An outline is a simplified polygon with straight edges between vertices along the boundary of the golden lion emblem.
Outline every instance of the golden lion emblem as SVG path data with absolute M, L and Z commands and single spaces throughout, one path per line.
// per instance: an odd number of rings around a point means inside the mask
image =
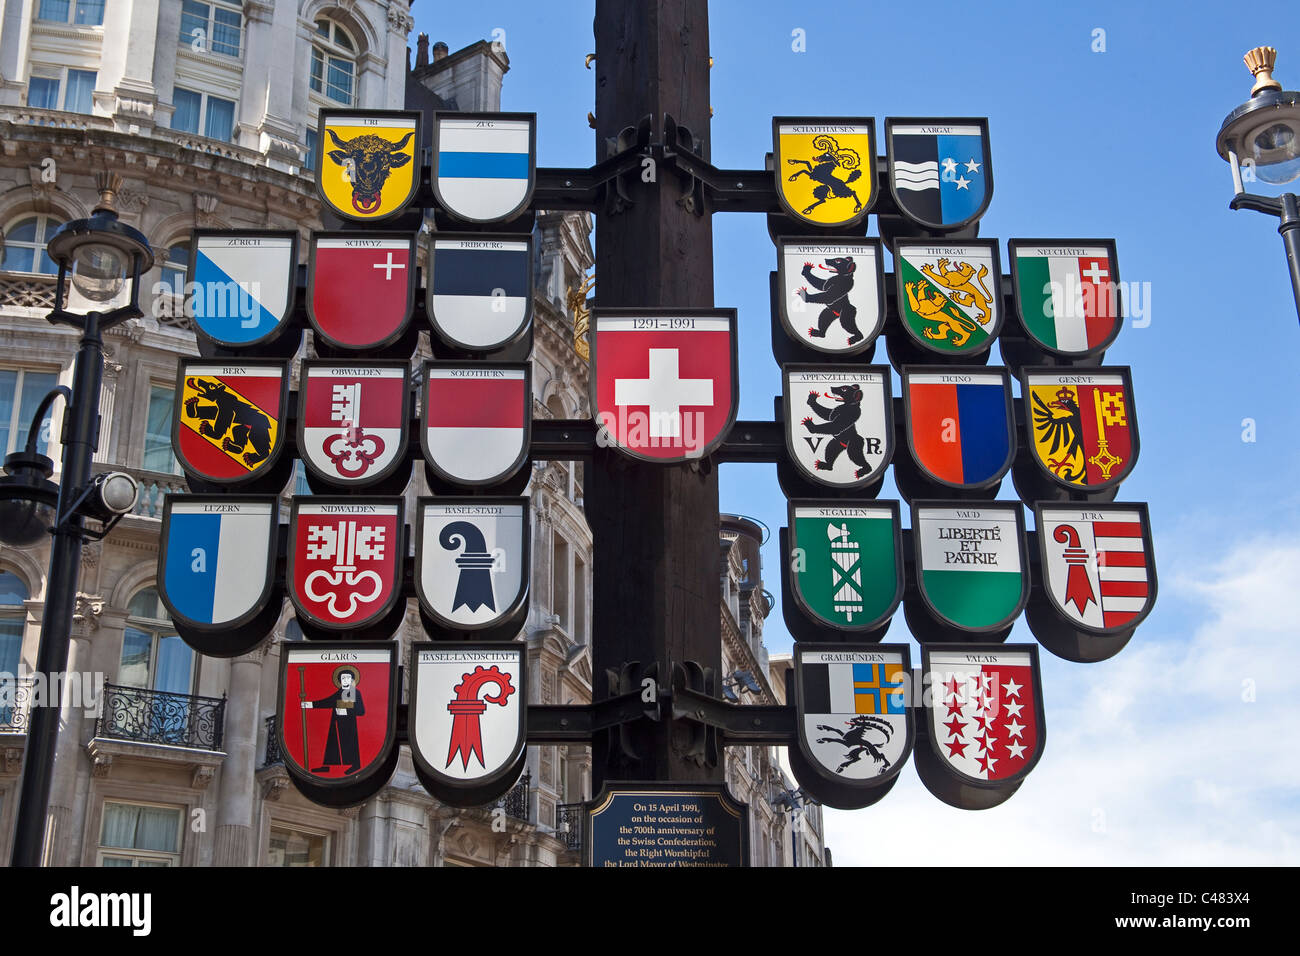
M 949 291 L 948 297 L 936 289 L 932 293 L 927 291 L 931 283 L 924 280 L 904 284 L 909 306 L 915 315 L 926 321 L 937 323 L 935 328 L 922 328 L 922 335 L 932 340 L 950 340 L 953 348 L 961 348 L 967 343 L 974 331 L 988 324 L 991 319 L 992 295 L 983 281 L 988 275 L 988 267 L 981 265 L 977 271 L 969 262 L 959 262 L 950 269 L 950 259 L 938 259 L 935 268 L 925 263 L 920 271 L 936 284 Z M 947 310 L 948 298 L 961 307 L 976 310 L 975 320 L 952 314 L 955 310 Z

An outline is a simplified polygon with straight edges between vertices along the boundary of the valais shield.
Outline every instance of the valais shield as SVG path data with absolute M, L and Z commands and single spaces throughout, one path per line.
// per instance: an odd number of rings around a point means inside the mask
M 885 321 L 881 240 L 870 238 L 841 238 L 826 240 L 814 238 L 781 238 L 778 242 L 778 280 L 781 319 L 787 333 L 801 345 L 820 352 L 849 355 L 863 351 L 874 342 Z
M 591 345 L 591 406 L 602 435 L 631 458 L 666 463 L 692 460 L 710 454 L 725 438 L 736 418 L 738 381 L 736 343 L 736 313 L 734 309 L 688 310 L 647 310 L 611 309 L 593 311 Z
M 312 235 L 308 274 L 308 315 L 317 336 L 334 348 L 357 351 L 383 347 L 393 343 L 405 332 L 414 304 L 415 272 L 415 239 L 413 234 L 377 233 L 316 233 Z
M 298 451 L 310 473 L 332 484 L 365 487 L 387 476 L 406 462 L 407 432 L 410 410 L 409 368 L 405 362 L 339 362 L 307 360 L 302 363 L 298 425 Z
M 457 112 L 435 112 L 431 176 L 434 193 L 439 207 L 460 221 L 471 223 L 503 222 L 513 219 L 521 213 L 531 200 L 535 180 L 535 135 L 536 113 L 467 113 Z
M 529 573 L 529 499 L 488 497 L 456 498 L 420 498 L 416 555 L 416 586 L 422 609 L 441 627 L 461 631 L 480 631 L 511 620 L 527 601 Z
M 1119 333 L 1122 321 L 1117 258 L 1114 240 L 1056 240 L 1012 239 L 1009 243 L 1011 273 L 1020 320 L 1029 337 L 1048 352 L 1069 357 L 1093 356 L 1105 350 Z
M 176 457 L 187 473 L 210 483 L 235 486 L 255 480 L 271 470 L 281 453 L 288 400 L 287 363 L 278 361 L 249 359 L 211 360 L 184 358 L 180 360 L 173 415 L 173 447 Z
M 343 219 L 370 222 L 385 220 L 401 213 L 413 197 L 420 182 L 419 148 L 421 144 L 419 112 L 384 111 L 321 110 L 315 167 L 318 191 L 328 208 Z
M 532 241 L 530 235 L 438 234 L 431 241 L 427 309 L 434 332 L 449 346 L 470 351 L 493 351 L 510 344 L 528 329 L 532 310 Z
M 889 371 L 887 366 L 830 365 L 783 365 L 786 450 L 801 476 L 819 484 L 843 489 L 858 488 L 877 482 L 893 455 L 894 433 Z
M 218 231 L 196 230 L 192 234 L 187 292 L 191 315 L 196 333 L 222 348 L 242 348 L 265 342 L 277 336 L 291 316 L 295 299 L 298 235 L 297 231 Z
M 439 479 L 467 486 L 496 485 L 516 473 L 527 457 L 531 430 L 530 366 L 526 364 L 477 362 L 470 364 L 426 362 L 423 369 L 424 382 L 421 438 L 426 461 Z
M 1010 382 L 1006 368 L 906 366 L 902 371 L 904 407 L 906 412 L 908 440 L 913 461 L 932 483 L 955 489 L 987 488 L 1000 482 L 1012 463 L 1015 450 Z
M 798 221 L 819 226 L 846 226 L 858 223 L 868 214 L 875 200 L 875 126 L 873 118 L 777 117 L 773 120 L 773 170 L 778 199 L 786 215 Z
M 904 582 L 898 503 L 893 501 L 813 500 L 792 500 L 789 504 L 789 542 L 791 550 L 791 590 L 800 609 L 812 619 L 842 632 L 873 631 L 894 613 L 903 594 Z
M 1056 485 L 1072 491 L 1097 491 L 1116 487 L 1131 471 L 1138 457 L 1139 443 L 1129 368 L 1125 367 L 1103 367 L 1094 369 L 1062 370 L 1024 370 L 1022 393 L 1025 401 L 1026 435 L 1032 458 L 1041 473 Z
M 996 240 L 900 240 L 895 249 L 895 269 L 898 309 L 902 326 L 912 340 L 925 349 L 942 354 L 978 354 L 987 350 L 999 333 L 1003 321 L 1000 257 Z
M 925 228 L 943 231 L 959 229 L 978 220 L 987 208 L 993 191 L 987 119 L 918 119 L 886 118 L 885 125 L 891 189 L 900 210 L 912 221 Z

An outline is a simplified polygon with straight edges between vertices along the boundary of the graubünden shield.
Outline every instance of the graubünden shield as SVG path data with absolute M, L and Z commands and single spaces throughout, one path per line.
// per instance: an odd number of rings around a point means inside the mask
M 420 112 L 330 110 L 321 110 L 315 167 L 318 191 L 328 208 L 344 219 L 371 222 L 388 219 L 402 212 L 413 197 L 420 181 L 419 149 L 420 141 Z
M 846 226 L 858 223 L 868 214 L 875 200 L 875 127 L 873 118 L 777 117 L 773 120 L 773 169 L 778 199 L 786 214 L 796 220 L 818 226 Z
M 1122 322 L 1118 266 L 1114 239 L 1049 240 L 1013 239 L 1008 242 L 1012 280 L 1019 317 L 1028 337 L 1048 352 L 1068 357 L 1092 356 L 1104 351 L 1118 335 Z
M 1012 464 L 1015 450 L 1010 382 L 1006 368 L 908 366 L 903 369 L 903 394 L 909 446 L 913 460 L 932 483 L 956 489 L 986 488 L 999 482 Z
M 477 362 L 470 364 L 426 362 L 423 370 L 424 382 L 421 438 L 425 460 L 440 479 L 469 487 L 498 484 L 516 473 L 527 457 L 531 428 L 530 366 L 526 364 Z
M 493 351 L 508 345 L 526 332 L 530 324 L 532 308 L 532 243 L 530 235 L 445 234 L 437 233 L 431 243 L 427 303 L 429 319 L 436 334 L 449 346 L 469 351 Z
M 885 127 L 892 193 L 901 211 L 914 222 L 926 228 L 944 231 L 959 229 L 977 221 L 987 208 L 994 190 L 987 119 L 938 119 L 886 118 Z
M 1024 371 L 1022 392 L 1025 402 L 1026 439 L 1038 470 L 1054 483 L 1069 490 L 1096 491 L 1115 487 L 1130 474 L 1138 456 L 1139 444 L 1130 373 L 1128 367 L 1105 367 L 1096 369 Z
M 283 444 L 283 433 L 288 401 L 288 378 L 286 362 L 253 359 L 211 360 L 184 358 L 180 360 L 173 415 L 173 450 L 186 473 L 211 483 L 234 486 L 258 479 L 278 461 Z
M 893 453 L 893 417 L 889 372 L 887 366 L 788 365 L 783 367 L 786 450 L 802 476 L 822 485 L 845 489 L 862 487 L 879 480 Z
M 196 334 L 223 348 L 245 348 L 269 341 L 279 335 L 292 313 L 295 300 L 298 232 L 292 231 L 220 231 L 196 230 L 192 234 L 188 278 L 187 299 Z
M 420 498 L 416 550 L 416 587 L 422 609 L 441 627 L 458 631 L 482 631 L 512 619 L 526 603 L 528 595 L 530 539 L 528 499 L 510 497 L 436 498 Z
M 899 317 L 909 337 L 924 349 L 943 354 L 980 354 L 989 348 L 999 333 L 1003 319 L 999 249 L 996 240 L 898 240 L 895 252 L 895 276 Z
M 738 381 L 736 343 L 736 313 L 734 309 L 684 310 L 603 309 L 592 312 L 590 395 L 592 409 L 603 440 L 610 442 L 632 458 L 665 463 L 687 461 L 708 455 L 722 442 L 736 418 Z
M 795 341 L 808 348 L 824 353 L 853 355 L 870 347 L 883 326 L 885 316 L 881 243 L 878 239 L 838 238 L 834 240 L 805 237 L 778 239 L 778 265 L 781 319 L 786 331 Z
M 431 176 L 434 193 L 439 207 L 460 221 L 471 223 L 503 222 L 513 219 L 526 208 L 531 199 L 535 180 L 535 137 L 536 113 L 467 113 L 458 112 L 435 112 Z
M 791 590 L 801 611 L 817 622 L 845 632 L 875 630 L 895 612 L 903 593 L 904 579 L 900 537 L 899 507 L 897 502 L 792 500 L 789 504 L 788 523 L 791 554 Z
M 303 363 L 299 392 L 298 451 L 309 472 L 332 484 L 364 487 L 379 481 L 406 463 L 407 433 L 410 411 L 409 366 L 404 362 L 337 362 L 308 360 Z
M 356 351 L 383 347 L 394 342 L 405 332 L 414 305 L 415 269 L 415 239 L 413 234 L 369 233 L 316 233 L 312 235 L 308 274 L 308 315 L 315 333 L 331 347 Z
M 1009 626 L 1021 612 L 1028 596 L 1028 579 L 1023 517 L 1019 503 L 987 502 L 914 502 L 911 510 L 917 587 L 927 609 L 939 622 L 966 633 L 994 632 Z

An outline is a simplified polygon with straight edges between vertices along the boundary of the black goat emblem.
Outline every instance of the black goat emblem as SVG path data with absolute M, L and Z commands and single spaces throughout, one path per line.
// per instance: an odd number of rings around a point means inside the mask
M 857 151 L 849 148 L 840 148 L 837 139 L 828 135 L 818 135 L 812 140 L 813 149 L 818 152 L 811 160 L 787 158 L 787 165 L 802 165 L 806 168 L 797 170 L 788 176 L 788 182 L 795 182 L 800 176 L 806 176 L 817 184 L 813 190 L 814 202 L 801 211 L 805 216 L 832 197 L 839 199 L 853 198 L 855 214 L 862 209 L 862 202 L 851 185 L 861 177 L 861 156 Z M 840 168 L 848 174 L 842 179 L 834 175 Z
M 846 768 L 859 761 L 864 753 L 870 755 L 874 762 L 881 765 L 877 775 L 884 775 L 892 764 L 879 749 L 889 742 L 894 731 L 888 722 L 879 718 L 865 715 L 857 715 L 847 721 L 848 731 L 842 731 L 830 725 L 819 724 L 816 729 L 833 733 L 838 736 L 820 738 L 815 742 L 839 744 L 846 749 L 844 761 L 836 769 L 836 773 L 842 773 Z M 884 737 L 877 744 L 867 739 L 868 732 Z

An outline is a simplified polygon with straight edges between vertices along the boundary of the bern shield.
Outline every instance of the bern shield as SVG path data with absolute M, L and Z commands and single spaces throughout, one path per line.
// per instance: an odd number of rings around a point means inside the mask
M 257 481 L 272 472 L 282 451 L 288 402 L 287 364 L 281 361 L 248 359 L 214 360 L 182 358 L 179 363 L 172 431 L 175 456 L 187 474 L 211 484 L 235 486 Z

